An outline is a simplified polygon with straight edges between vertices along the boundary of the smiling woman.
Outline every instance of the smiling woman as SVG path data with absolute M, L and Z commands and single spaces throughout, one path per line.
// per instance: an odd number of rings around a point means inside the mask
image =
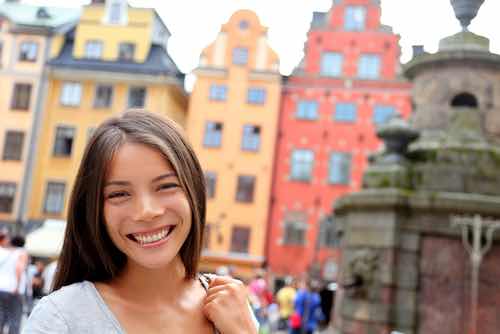
M 205 276 L 197 273 L 205 219 L 205 190 L 203 173 L 195 154 L 179 128 L 174 122 L 144 111 L 129 111 L 118 117 L 110 119 L 98 127 L 86 148 L 74 186 L 69 206 L 66 234 L 54 285 L 54 292 L 41 300 L 31 314 L 24 333 L 212 333 L 257 333 L 253 316 L 248 308 L 246 287 L 240 282 L 228 277 Z

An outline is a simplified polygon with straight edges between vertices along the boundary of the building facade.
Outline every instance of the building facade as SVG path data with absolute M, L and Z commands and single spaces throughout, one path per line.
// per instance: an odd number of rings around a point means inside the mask
M 25 199 L 29 191 L 26 180 L 32 161 L 32 148 L 37 139 L 33 134 L 33 129 L 37 127 L 42 112 L 43 80 L 44 67 L 51 54 L 57 51 L 66 32 L 75 26 L 80 14 L 80 9 L 45 7 L 32 6 L 15 2 L 0 3 L 0 151 L 0 225 L 6 226 L 10 229 L 20 228 L 14 223 L 24 221 L 26 205 Z
M 187 97 L 183 88 L 183 76 L 167 52 L 167 44 L 170 33 L 154 9 L 129 7 L 125 0 L 109 0 L 95 1 L 83 8 L 82 15 L 75 29 L 67 34 L 60 52 L 48 62 L 45 112 L 39 133 L 35 167 L 33 168 L 31 192 L 28 218 L 33 221 L 49 218 L 64 219 L 66 213 L 69 194 L 86 144 L 96 126 L 104 120 L 129 108 L 141 108 L 165 115 L 184 125 L 187 108 Z
M 246 9 L 234 13 L 227 23 L 223 25 L 215 41 L 202 52 L 199 66 L 195 71 L 197 79 L 191 94 L 188 117 L 188 135 L 200 160 L 206 176 L 208 201 L 207 206 L 207 225 L 201 270 L 214 271 L 221 266 L 231 267 L 235 276 L 246 277 L 253 275 L 253 270 L 264 265 L 264 254 L 267 216 L 268 216 L 272 169 L 280 98 L 281 77 L 278 71 L 278 58 L 267 42 L 267 28 L 261 25 L 256 14 Z
M 396 114 L 407 117 L 411 110 L 410 84 L 399 77 L 399 36 L 380 22 L 381 10 L 379 0 L 336 0 L 327 13 L 314 13 L 304 50 L 305 56 L 283 87 L 278 138 L 267 245 L 267 255 L 270 269 L 275 276 L 310 274 L 335 281 L 338 261 L 338 238 L 334 222 L 329 217 L 334 201 L 340 196 L 360 188 L 368 155 L 381 147 L 375 132 L 377 126 Z

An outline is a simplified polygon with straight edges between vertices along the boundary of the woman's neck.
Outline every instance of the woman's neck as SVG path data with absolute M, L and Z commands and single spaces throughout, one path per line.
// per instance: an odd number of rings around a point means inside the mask
M 129 261 L 121 273 L 107 284 L 113 289 L 122 297 L 129 301 L 146 302 L 150 305 L 152 305 L 170 300 L 175 300 L 183 293 L 184 289 L 189 282 L 185 277 L 185 268 L 180 257 L 176 257 L 168 267 L 157 269 L 151 269 L 143 267 L 131 261 Z

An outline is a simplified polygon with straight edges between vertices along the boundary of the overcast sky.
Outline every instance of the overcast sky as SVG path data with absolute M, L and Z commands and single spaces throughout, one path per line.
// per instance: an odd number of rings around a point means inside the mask
M 260 18 L 262 24 L 269 28 L 268 33 L 270 45 L 279 54 L 281 63 L 280 72 L 288 76 L 303 56 L 303 48 L 313 11 L 328 11 L 333 0 L 164 0 L 160 1 L 146 0 L 129 0 L 130 4 L 135 7 L 155 7 L 172 34 L 169 44 L 169 52 L 181 71 L 188 73 L 197 66 L 201 50 L 213 41 L 222 24 L 226 23 L 234 11 L 244 8 L 254 10 Z M 449 0 L 382 0 L 382 23 L 393 27 L 394 31 L 401 36 L 402 62 L 407 62 L 411 56 L 411 45 L 424 44 L 426 51 L 435 52 L 440 39 L 460 31 L 460 26 L 455 17 Z M 492 52 L 500 53 L 500 25 L 498 15 L 500 11 L 500 0 L 486 0 L 469 29 L 473 32 L 490 38 Z M 89 0 L 24 0 L 25 3 L 59 6 L 76 6 L 89 3 Z

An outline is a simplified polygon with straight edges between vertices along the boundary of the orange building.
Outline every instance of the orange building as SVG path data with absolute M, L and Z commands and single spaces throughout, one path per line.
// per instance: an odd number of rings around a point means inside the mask
M 208 198 L 207 225 L 202 265 L 202 270 L 214 271 L 220 266 L 233 267 L 235 276 L 248 277 L 264 263 L 264 255 L 266 224 L 269 207 L 274 149 L 277 130 L 281 77 L 278 71 L 279 61 L 277 55 L 269 46 L 267 40 L 267 28 L 261 25 L 256 14 L 248 10 L 240 10 L 233 14 L 228 22 L 223 25 L 215 41 L 202 52 L 199 66 L 195 71 L 197 78 L 190 100 L 187 125 L 188 134 L 206 173 Z

